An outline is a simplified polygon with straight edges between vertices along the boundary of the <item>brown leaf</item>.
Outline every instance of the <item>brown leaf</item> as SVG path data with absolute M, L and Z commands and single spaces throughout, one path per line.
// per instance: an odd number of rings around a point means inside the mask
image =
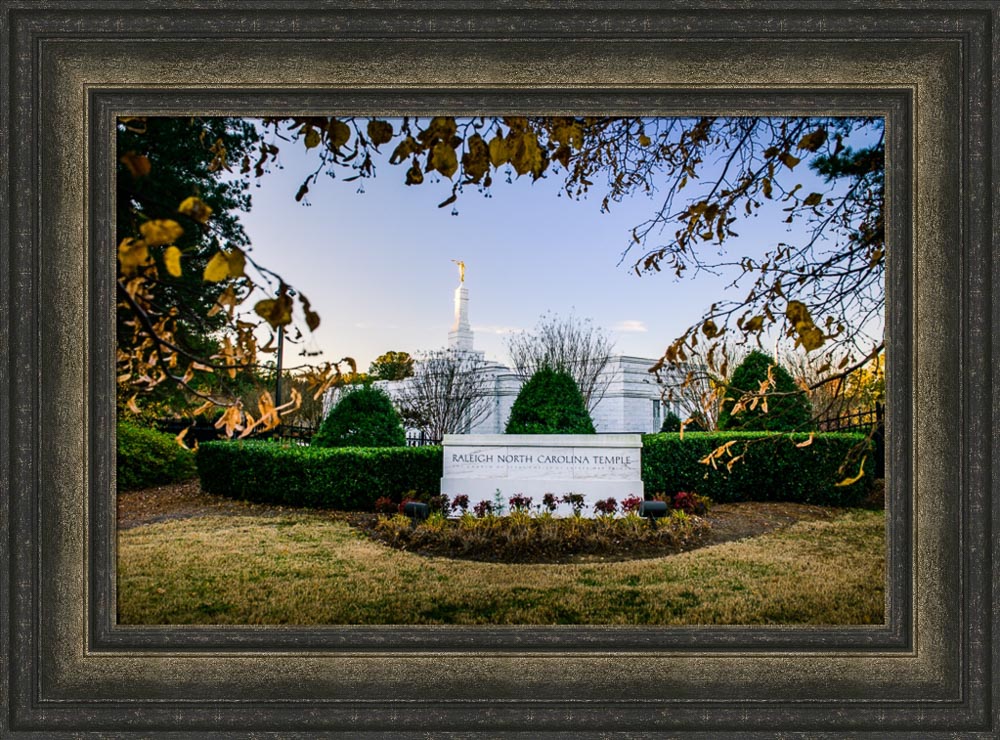
M 456 150 L 450 146 L 450 144 L 443 141 L 438 141 L 432 148 L 428 162 L 428 169 L 437 171 L 446 177 L 451 178 L 458 168 L 458 162 Z
M 368 122 L 367 131 L 368 137 L 372 144 L 376 146 L 389 142 L 392 138 L 394 133 L 392 124 L 387 121 L 379 120 L 372 120 Z
M 135 179 L 147 176 L 151 170 L 151 164 L 149 159 L 144 155 L 136 154 L 133 150 L 122 155 L 119 160 L 128 170 L 131 176 Z
M 408 136 L 398 144 L 389 159 L 390 164 L 397 164 L 405 160 L 412 154 L 422 152 L 422 147 L 412 136 Z
M 264 299 L 256 303 L 253 310 L 274 328 L 281 326 L 286 326 L 292 322 L 292 298 L 285 293 L 281 293 L 278 298 L 272 299 Z
M 463 171 L 467 178 L 473 182 L 478 182 L 490 169 L 490 151 L 488 146 L 479 134 L 475 134 L 466 141 L 467 150 L 462 157 L 462 163 Z
M 330 121 L 327 128 L 328 136 L 328 147 L 334 150 L 338 149 L 346 144 L 350 140 L 351 131 L 348 125 L 342 121 L 335 118 Z

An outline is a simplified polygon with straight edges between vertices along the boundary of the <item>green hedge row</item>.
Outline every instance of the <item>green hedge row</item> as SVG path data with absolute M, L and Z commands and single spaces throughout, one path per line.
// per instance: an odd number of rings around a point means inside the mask
M 778 435 L 759 432 L 687 433 L 682 440 L 678 433 L 644 434 L 641 473 L 647 494 L 687 491 L 702 494 L 717 502 L 756 501 L 784 501 L 836 506 L 856 506 L 864 500 L 876 465 L 870 449 L 866 449 L 865 475 L 855 484 L 839 487 L 834 484 L 857 473 L 857 461 L 843 471 L 839 470 L 847 455 L 868 444 L 863 434 L 817 433 L 809 447 L 797 448 L 795 444 L 808 439 L 808 434 Z M 222 441 L 202 443 L 196 456 L 203 489 L 209 493 L 258 502 L 349 510 L 372 510 L 376 499 L 385 496 L 397 499 L 411 491 L 433 494 L 438 493 L 443 463 L 441 446 L 381 448 L 317 448 L 272 441 Z M 698 461 L 729 440 L 731 456 L 744 455 L 729 471 L 725 470 L 730 456 L 723 456 L 714 468 Z
M 272 441 L 219 441 L 200 444 L 197 455 L 198 469 L 203 490 L 213 494 L 257 502 L 350 510 L 371 510 L 376 499 L 382 496 L 399 497 L 412 490 L 434 494 L 439 491 L 443 463 L 442 448 L 438 446 L 379 448 L 317 448 Z
M 195 477 L 196 473 L 194 454 L 178 444 L 173 435 L 142 427 L 126 422 L 118 422 L 116 429 L 116 481 L 118 490 L 125 491 L 172 483 Z
M 860 433 L 816 433 L 810 445 L 800 448 L 795 445 L 809 439 L 806 433 L 780 435 L 758 432 L 689 433 L 681 439 L 678 433 L 643 435 L 642 474 L 646 493 L 690 491 L 707 496 L 716 502 L 761 501 L 782 501 L 834 506 L 856 506 L 864 500 L 873 478 L 875 462 L 871 444 Z M 734 441 L 727 454 L 716 461 L 716 467 L 698 462 L 715 449 L 729 441 Z M 856 475 L 862 456 L 866 456 L 864 476 L 852 485 L 836 486 L 839 481 Z M 727 472 L 726 462 L 739 455 L 744 456 Z M 839 470 L 850 452 L 853 462 Z

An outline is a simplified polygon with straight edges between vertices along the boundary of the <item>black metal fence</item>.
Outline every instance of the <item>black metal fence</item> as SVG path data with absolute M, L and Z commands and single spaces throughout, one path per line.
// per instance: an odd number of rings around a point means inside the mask
M 405 440 L 408 447 L 415 447 L 433 445 L 440 445 L 443 440 L 433 438 L 422 432 L 408 433 Z
M 874 478 L 885 478 L 884 408 L 883 404 L 877 403 L 874 409 L 870 409 L 818 420 L 816 425 L 820 431 L 831 432 L 843 432 L 856 431 L 871 434 L 875 449 L 875 463 Z
M 160 420 L 156 422 L 156 427 L 161 431 L 175 435 L 186 429 L 188 430 L 184 438 L 185 443 L 189 444 L 217 440 L 226 439 L 225 430 L 216 427 L 212 424 L 203 422 L 192 425 L 190 421 L 178 420 Z M 291 440 L 301 444 L 308 444 L 316 430 L 312 427 L 281 424 L 273 430 L 251 434 L 248 438 L 257 439 L 265 439 L 274 438 Z
M 198 443 L 226 438 L 224 429 L 218 429 L 209 423 L 200 423 L 193 425 L 188 421 L 180 420 L 160 420 L 155 424 L 161 431 L 176 435 L 185 429 L 189 430 L 183 439 L 189 444 Z M 317 429 L 310 426 L 299 426 L 282 423 L 273 430 L 249 435 L 253 439 L 264 439 L 273 438 L 293 441 L 304 445 L 309 444 Z M 406 446 L 415 447 L 441 444 L 442 439 L 434 438 L 422 432 L 409 432 L 406 437 Z

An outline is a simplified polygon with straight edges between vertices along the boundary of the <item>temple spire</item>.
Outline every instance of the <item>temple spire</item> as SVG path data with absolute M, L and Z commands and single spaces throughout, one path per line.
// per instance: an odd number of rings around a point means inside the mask
M 454 294 L 454 323 L 449 334 L 449 349 L 462 352 L 473 352 L 473 335 L 468 317 L 468 290 L 465 286 L 465 262 L 458 260 L 452 260 L 459 268 L 460 283 L 456 288 Z

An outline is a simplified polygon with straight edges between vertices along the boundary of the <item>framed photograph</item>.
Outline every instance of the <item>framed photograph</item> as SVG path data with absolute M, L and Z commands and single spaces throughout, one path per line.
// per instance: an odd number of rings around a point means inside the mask
M 993 737 L 999 730 L 995 595 L 997 538 L 993 373 L 996 153 L 1000 147 L 994 123 L 997 6 L 993 3 L 765 2 L 675 3 L 294 2 L 0 2 L 0 80 L 1 356 L 0 520 L 7 538 L 0 587 L 9 596 L 0 612 L 2 735 L 13 737 L 141 736 L 286 737 L 336 736 L 731 737 L 805 734 L 815 737 Z M 146 259 L 121 239 L 115 175 L 123 165 L 141 177 L 146 163 L 119 150 L 119 130 L 130 121 L 224 117 L 251 119 L 374 119 L 562 116 L 636 120 L 819 117 L 878 121 L 884 134 L 884 247 L 871 264 L 884 259 L 885 411 L 885 601 L 883 623 L 814 625 L 317 624 L 165 625 L 119 619 L 121 577 L 116 509 L 116 349 L 119 264 Z M 448 162 L 431 153 L 427 167 L 450 178 Z M 468 343 L 456 293 L 456 341 Z M 180 211 L 199 221 L 195 199 Z M 799 316 L 799 337 L 816 328 Z M 456 253 L 462 285 L 467 267 Z

